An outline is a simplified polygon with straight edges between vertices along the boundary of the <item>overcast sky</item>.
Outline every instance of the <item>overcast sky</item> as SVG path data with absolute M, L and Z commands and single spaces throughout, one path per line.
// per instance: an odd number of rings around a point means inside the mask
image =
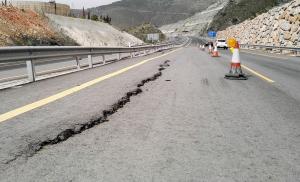
M 84 5 L 85 8 L 95 7 L 97 6 L 109 4 L 116 1 L 120 1 L 118 0 L 56 0 L 57 3 L 62 3 L 67 4 L 71 6 L 71 8 L 81 9 Z M 16 0 L 19 1 L 42 1 L 47 2 L 50 0 Z

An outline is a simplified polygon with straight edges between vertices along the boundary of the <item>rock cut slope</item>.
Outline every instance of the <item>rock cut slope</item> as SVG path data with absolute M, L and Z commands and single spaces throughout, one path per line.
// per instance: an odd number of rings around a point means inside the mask
M 185 34 L 183 35 L 197 36 L 206 32 L 215 15 L 222 9 L 226 6 L 229 0 L 218 0 L 218 1 L 210 6 L 205 10 L 201 12 L 197 13 L 193 16 L 184 20 L 178 22 L 173 24 L 165 25 L 160 28 L 164 34 L 166 34 L 172 36 L 180 34 L 181 35 Z
M 217 13 L 218 14 L 214 17 L 213 21 L 210 26 L 209 29 L 217 31 L 219 30 L 223 30 L 228 27 L 233 25 L 238 24 L 248 19 L 252 19 L 259 15 L 260 14 L 264 13 L 271 9 L 272 7 L 280 5 L 281 3 L 285 3 L 290 1 L 292 0 L 230 0 L 227 6 Z
M 232 26 L 223 31 L 218 32 L 218 37 L 222 38 L 235 37 L 243 44 L 259 44 L 263 45 L 286 46 L 295 46 L 300 47 L 300 0 L 294 0 L 289 3 L 283 5 L 272 9 L 266 13 L 262 14 L 251 20 L 247 20 L 238 25 Z
M 0 46 L 20 46 L 25 45 L 29 46 L 42 45 L 77 45 L 77 43 L 66 36 L 55 30 L 48 24 L 47 19 L 36 13 L 32 11 L 28 10 L 21 10 L 17 8 L 0 6 Z

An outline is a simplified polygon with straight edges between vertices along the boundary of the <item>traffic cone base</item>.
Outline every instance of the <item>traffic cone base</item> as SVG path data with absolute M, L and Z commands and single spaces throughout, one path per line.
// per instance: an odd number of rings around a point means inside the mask
M 249 79 L 245 76 L 247 75 L 241 74 L 233 74 L 227 73 L 229 74 L 226 74 L 224 78 L 226 79 L 233 80 L 247 80 Z
M 217 51 L 213 51 L 212 56 L 213 57 L 220 57 L 219 54 L 219 52 Z
M 220 57 L 218 52 L 213 52 L 212 57 Z
M 226 80 L 227 79 L 234 80 L 246 80 L 248 79 L 244 73 L 242 72 L 241 65 L 240 63 L 231 63 L 231 67 L 229 73 L 225 75 Z

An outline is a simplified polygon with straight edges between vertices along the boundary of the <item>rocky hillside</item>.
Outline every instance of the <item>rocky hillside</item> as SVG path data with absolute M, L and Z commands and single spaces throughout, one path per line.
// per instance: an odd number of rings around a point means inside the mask
M 119 31 L 119 30 L 106 23 L 84 19 L 68 17 L 50 14 L 47 14 L 47 16 L 51 22 L 52 26 L 59 30 L 73 39 L 80 45 L 85 46 L 121 46 L 136 45 L 144 43 L 139 39 L 123 31 Z
M 29 46 L 42 45 L 77 45 L 77 43 L 71 39 L 59 32 L 55 30 L 50 26 L 45 18 L 41 16 L 34 12 L 27 10 L 21 10 L 16 8 L 0 6 L 0 46 L 14 46 L 25 45 Z
M 176 22 L 190 17 L 196 13 L 204 10 L 212 4 L 218 0 L 123 0 L 110 4 L 111 5 L 102 6 L 95 8 L 89 9 L 92 14 L 101 15 L 109 15 L 112 19 L 112 24 L 118 27 L 123 28 L 140 25 L 144 23 L 150 23 L 159 26 Z M 82 11 L 73 11 L 73 13 L 77 14 Z
M 77 18 L 73 18 L 49 14 L 45 15 L 41 15 L 29 10 L 23 10 L 12 7 L 8 7 L 0 6 L 0 46 L 32 46 L 71 45 L 94 46 L 128 46 L 129 42 L 132 45 L 142 44 L 143 41 L 125 32 L 120 31 L 108 24 L 97 21 L 88 20 Z
M 173 24 L 165 25 L 159 28 L 161 29 L 164 34 L 171 36 L 181 35 L 198 36 L 202 34 L 206 34 L 207 30 L 216 14 L 228 4 L 229 0 L 218 0 L 218 1 L 210 6 L 205 10 L 201 12 L 197 13 L 191 17 Z
M 247 19 L 252 19 L 261 14 L 268 11 L 269 9 L 282 3 L 286 3 L 292 0 L 230 0 L 227 6 L 220 11 L 218 13 L 213 19 L 212 23 L 210 25 L 209 29 L 217 31 L 218 30 L 222 30 L 228 27 L 242 22 Z
M 236 37 L 241 43 L 256 44 L 266 45 L 285 46 L 296 46 L 300 47 L 300 0 L 294 0 L 289 3 L 283 5 L 272 9 L 266 13 L 262 14 L 251 20 L 247 20 L 238 25 L 232 26 L 223 31 L 218 32 L 218 37 L 221 38 Z

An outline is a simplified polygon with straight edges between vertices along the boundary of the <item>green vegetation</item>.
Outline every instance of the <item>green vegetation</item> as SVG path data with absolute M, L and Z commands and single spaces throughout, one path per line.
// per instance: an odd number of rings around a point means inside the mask
M 94 13 L 91 17 L 91 13 L 89 10 L 86 14 L 86 10 L 83 8 L 81 13 L 80 18 L 85 19 L 87 19 L 95 21 L 100 21 L 106 23 L 111 24 L 112 18 L 107 15 L 105 16 L 101 15 L 99 16 L 95 14 Z M 73 14 L 72 13 L 73 17 L 77 17 L 75 16 L 77 15 Z
M 177 21 L 185 19 L 191 16 L 195 13 L 204 10 L 209 6 L 219 0 L 122 0 L 111 4 L 94 8 L 89 9 L 92 14 L 101 15 L 109 15 L 112 19 L 112 23 L 113 25 L 122 29 L 140 25 L 145 22 L 149 22 L 154 25 L 159 27 L 163 25 L 177 22 Z M 73 10 L 74 14 L 77 12 Z
M 111 24 L 111 20 L 113 20 L 108 16 L 104 16 L 100 15 L 102 16 L 92 15 L 90 19 L 94 21 L 100 21 L 106 23 Z
M 126 29 L 124 30 L 127 32 L 130 34 L 131 34 L 147 43 L 151 43 L 151 42 L 147 40 L 147 34 L 149 34 L 158 33 L 160 36 L 160 42 L 165 40 L 165 36 L 158 28 L 153 25 L 149 23 L 146 23 L 139 26 L 134 27 Z

